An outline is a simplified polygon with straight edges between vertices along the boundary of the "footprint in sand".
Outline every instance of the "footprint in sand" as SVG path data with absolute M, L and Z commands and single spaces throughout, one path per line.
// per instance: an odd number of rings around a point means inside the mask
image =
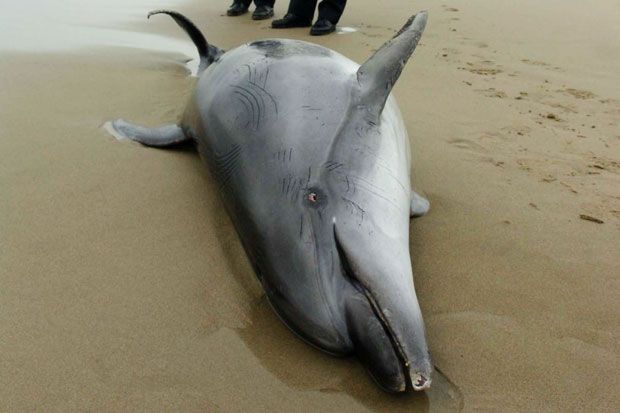
M 477 153 L 486 153 L 489 151 L 485 147 L 472 141 L 468 139 L 459 138 L 455 138 L 448 141 L 448 143 L 460 149 L 466 150 Z
M 563 71 L 563 69 L 557 66 L 554 66 L 545 62 L 527 59 L 522 59 L 521 62 L 522 62 L 529 65 L 542 67 L 548 70 L 559 72 Z
M 501 69 L 494 67 L 488 67 L 495 64 L 491 61 L 483 61 L 475 63 L 471 62 L 466 62 L 466 67 L 460 67 L 457 69 L 467 71 L 471 73 L 483 76 L 493 76 L 503 72 Z
M 461 54 L 460 53 L 460 51 L 458 49 L 452 48 L 443 48 L 441 49 L 444 54 L 455 55 Z
M 592 156 L 588 158 L 589 163 L 588 167 L 596 171 L 605 171 L 615 173 L 620 173 L 620 161 L 613 160 L 605 157 L 596 156 Z
M 507 134 L 512 135 L 510 134 L 515 134 L 520 136 L 524 136 L 529 134 L 531 132 L 531 128 L 527 126 L 523 125 L 519 125 L 521 126 L 508 126 L 501 129 L 503 131 Z
M 507 94 L 503 91 L 492 87 L 491 88 L 485 89 L 475 89 L 475 91 L 483 94 L 487 97 L 496 98 L 507 98 Z
M 577 109 L 574 105 L 555 102 L 548 102 L 542 101 L 541 103 L 553 108 L 559 109 L 565 113 L 570 113 L 574 114 L 579 113 Z
M 516 161 L 518 168 L 522 170 L 527 172 L 531 172 L 532 170 L 532 169 L 527 159 L 517 159 Z
M 596 97 L 597 96 L 593 93 L 589 91 L 576 89 L 572 88 L 566 88 L 568 89 L 561 90 L 557 90 L 557 92 L 562 92 L 572 96 L 578 99 L 586 100 L 587 99 L 592 99 Z

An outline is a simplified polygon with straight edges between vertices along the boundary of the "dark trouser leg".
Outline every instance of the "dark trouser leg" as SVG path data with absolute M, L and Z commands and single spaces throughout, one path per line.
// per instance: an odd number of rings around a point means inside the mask
M 334 24 L 337 24 L 344 10 L 346 4 L 346 0 L 322 0 L 318 7 L 319 11 L 319 15 L 318 19 L 325 19 L 329 21 Z
M 233 0 L 232 3 L 227 11 L 227 15 L 230 16 L 239 16 L 247 12 L 249 6 L 252 0 Z
M 309 23 L 313 20 L 315 8 L 316 8 L 317 0 L 291 0 L 289 5 L 288 12 L 295 15 L 299 17 L 303 20 L 307 20 Z
M 263 6 L 267 6 L 272 7 L 274 6 L 275 0 L 254 0 L 254 3 L 256 7 Z M 249 4 L 251 0 L 247 2 Z

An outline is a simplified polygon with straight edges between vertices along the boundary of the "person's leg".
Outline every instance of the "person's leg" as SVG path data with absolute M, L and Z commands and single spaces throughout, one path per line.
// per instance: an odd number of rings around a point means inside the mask
M 344 10 L 346 4 L 346 0 L 322 0 L 318 7 L 319 11 L 318 20 L 324 19 L 329 21 L 336 26 Z
M 323 0 L 319 5 L 319 12 L 317 20 L 310 29 L 310 34 L 315 36 L 328 34 L 334 32 L 336 29 L 336 25 L 340 18 L 344 10 L 346 4 L 346 0 Z
M 272 27 L 277 29 L 282 28 L 307 27 L 311 25 L 317 0 L 291 0 L 288 9 L 287 13 L 283 18 L 272 21 Z
M 252 15 L 252 20 L 262 20 L 267 19 L 273 16 L 274 14 L 273 10 L 273 6 L 276 0 L 253 0 L 256 6 L 255 10 Z
M 316 6 L 318 0 L 291 0 L 289 4 L 288 12 L 286 13 L 292 14 L 302 19 L 302 20 L 311 22 L 313 19 Z
M 227 11 L 227 15 L 230 16 L 238 16 L 243 14 L 247 12 L 250 4 L 252 0 L 233 0 L 233 2 Z

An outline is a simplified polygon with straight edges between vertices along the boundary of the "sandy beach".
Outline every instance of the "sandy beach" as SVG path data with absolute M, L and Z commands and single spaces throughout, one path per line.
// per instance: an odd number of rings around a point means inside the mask
M 429 392 L 396 396 L 382 392 L 355 359 L 337 359 L 315 350 L 291 334 L 271 310 L 218 195 L 217 185 L 192 149 L 156 150 L 113 138 L 102 126 L 118 116 L 150 126 L 177 120 L 197 79 L 188 75 L 187 60 L 197 58 L 191 43 L 171 20 L 162 16 L 146 21 L 146 13 L 167 3 L 143 0 L 130 7 L 80 10 L 76 1 L 57 9 L 51 0 L 38 0 L 47 7 L 37 20 L 10 18 L 11 5 L 0 20 L 0 333 L 0 411 L 322 411 L 615 412 L 620 410 L 620 24 L 620 4 L 617 0 L 469 1 L 394 0 L 379 7 L 371 0 L 350 1 L 340 24 L 349 31 L 312 39 L 305 29 L 274 31 L 264 22 L 224 16 L 229 0 L 172 2 L 169 6 L 191 17 L 212 43 L 227 50 L 259 38 L 283 37 L 315 41 L 361 63 L 418 10 L 429 10 L 429 22 L 421 42 L 394 89 L 410 136 L 414 162 L 412 184 L 431 200 L 431 213 L 411 223 L 411 250 L 416 288 L 425 319 L 430 349 L 439 371 Z M 287 2 L 276 2 L 276 17 L 285 14 Z M 64 12 L 85 22 L 62 20 Z M 45 34 L 46 24 L 63 26 Z

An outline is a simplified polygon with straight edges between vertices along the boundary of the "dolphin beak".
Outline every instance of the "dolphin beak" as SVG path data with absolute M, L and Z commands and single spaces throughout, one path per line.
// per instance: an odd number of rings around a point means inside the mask
M 385 389 L 390 392 L 402 392 L 407 390 L 422 391 L 430 388 L 431 384 L 432 367 L 426 346 L 423 327 L 417 330 L 410 330 L 414 335 L 404 335 L 397 330 L 398 320 L 393 317 L 390 310 L 382 308 L 371 287 L 367 285 L 358 276 L 343 247 L 336 235 L 336 245 L 342 268 L 343 274 L 352 288 L 346 298 L 347 322 L 349 333 L 357 354 L 376 381 Z M 406 317 L 402 320 L 406 323 L 411 321 L 411 317 Z M 419 348 L 415 343 L 422 343 Z
M 432 373 L 432 366 L 427 372 L 426 369 L 417 369 L 416 366 L 420 360 L 413 360 L 411 356 L 403 351 L 402 347 L 388 319 L 383 315 L 383 311 L 379 308 L 370 291 L 364 287 L 358 284 L 357 288 L 363 291 L 378 323 L 382 326 L 387 336 L 402 369 L 404 377 L 408 378 L 407 382 L 402 384 L 415 391 L 423 391 L 431 387 L 432 381 L 431 377 Z M 356 279 L 354 282 L 357 283 Z

